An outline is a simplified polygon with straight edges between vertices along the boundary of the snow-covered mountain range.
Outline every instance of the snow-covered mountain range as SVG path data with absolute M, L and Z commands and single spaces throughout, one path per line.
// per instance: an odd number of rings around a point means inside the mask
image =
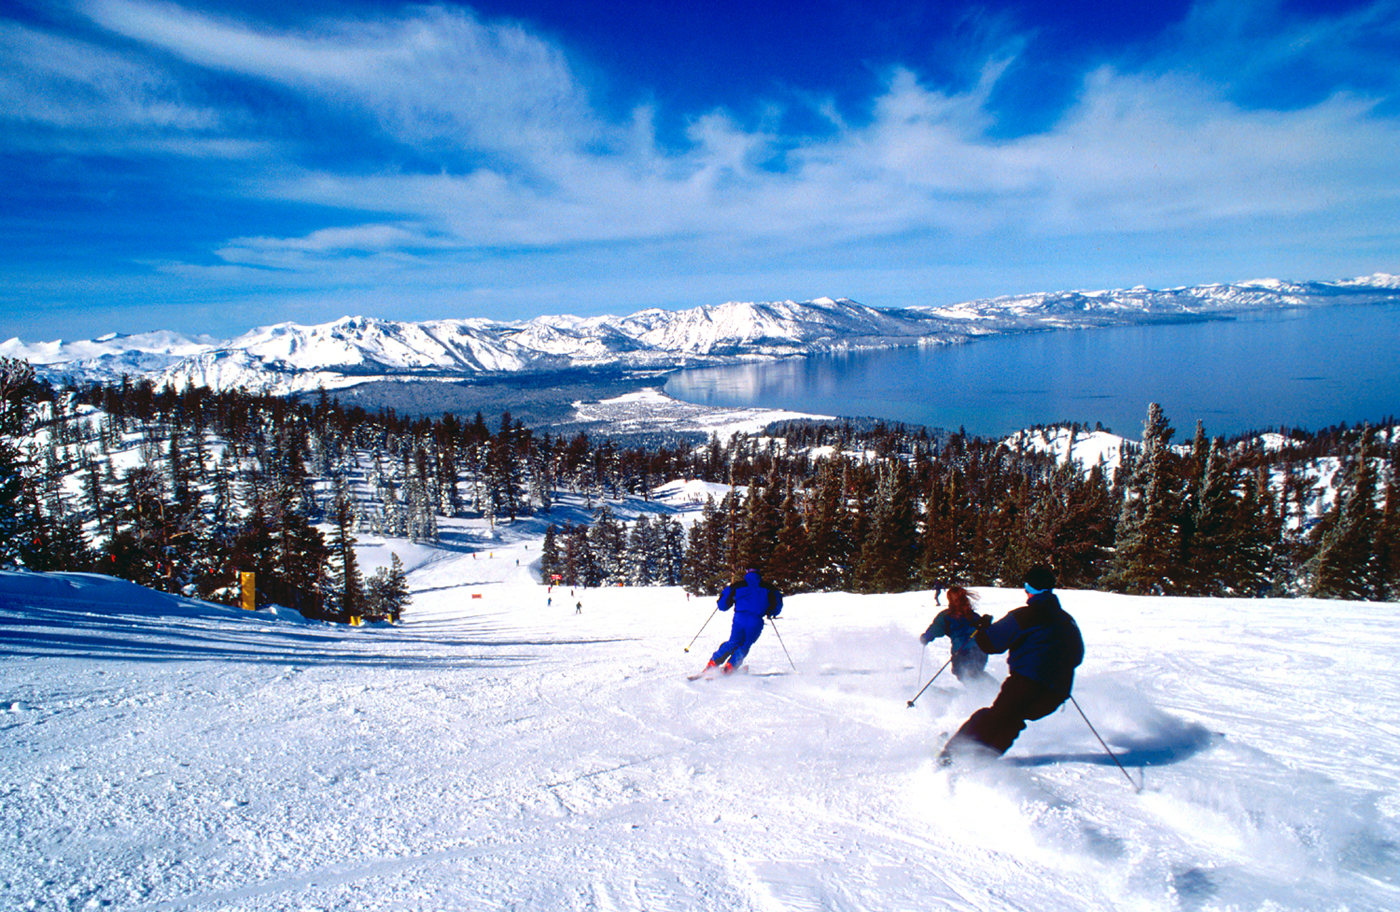
M 545 316 L 521 322 L 468 319 L 409 322 L 353 316 L 314 326 L 286 323 L 259 328 L 227 341 L 162 331 L 132 335 L 108 335 L 91 341 L 27 343 L 15 337 L 0 344 L 0 356 L 24 358 L 49 379 L 106 381 L 126 375 L 151 377 L 159 383 L 238 387 L 280 392 L 341 388 L 376 379 L 453 379 L 518 372 L 539 373 L 597 367 L 652 371 L 786 357 L 836 350 L 955 342 L 993 333 L 1085 327 L 1219 315 L 1259 309 L 1400 301 L 1400 276 L 1380 275 L 1333 282 L 1290 283 L 1273 279 L 1157 290 L 1144 288 L 1046 293 L 991 298 L 945 306 L 881 309 L 844 299 L 821 298 L 808 302 L 728 303 L 676 311 L 649 309 L 624 317 Z

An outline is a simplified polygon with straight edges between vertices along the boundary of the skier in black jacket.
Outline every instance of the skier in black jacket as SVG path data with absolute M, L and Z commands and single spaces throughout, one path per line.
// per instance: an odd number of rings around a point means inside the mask
M 1071 695 L 1075 670 L 1085 655 L 1082 637 L 1074 619 L 1063 610 L 1052 590 L 1057 582 L 1050 567 L 1038 564 L 1026 573 L 1024 586 L 1029 598 L 1026 605 L 1011 612 L 993 624 L 983 623 L 974 640 L 988 654 L 1008 653 L 1008 675 L 992 705 L 974 712 L 945 746 L 938 759 L 944 766 L 960 755 L 977 752 L 1006 753 L 1027 723 L 1055 712 Z

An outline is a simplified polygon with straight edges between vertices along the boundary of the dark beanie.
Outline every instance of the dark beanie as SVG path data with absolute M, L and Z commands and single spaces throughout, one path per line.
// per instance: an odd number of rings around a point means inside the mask
M 1056 584 L 1056 578 L 1052 569 L 1044 564 L 1031 567 L 1025 574 L 1024 583 L 1031 588 L 1042 591 L 1054 589 Z

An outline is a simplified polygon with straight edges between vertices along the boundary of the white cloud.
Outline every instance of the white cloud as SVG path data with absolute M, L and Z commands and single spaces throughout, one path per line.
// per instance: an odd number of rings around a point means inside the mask
M 1341 250 L 1349 234 L 1393 239 L 1400 184 L 1400 125 L 1371 96 L 1343 92 L 1289 108 L 1251 109 L 1217 73 L 1221 38 L 1210 44 L 1201 11 L 1160 58 L 1136 71 L 1105 66 L 1088 74 L 1074 103 L 1046 131 L 1000 139 L 990 99 L 1012 60 L 1002 53 L 985 62 L 981 81 L 965 91 L 939 90 L 910 69 L 895 69 L 865 112 L 842 111 L 820 96 L 806 102 L 832 132 L 818 137 L 781 135 L 775 117 L 749 124 L 724 111 L 692 112 L 684 148 L 661 148 L 649 106 L 612 120 L 594 107 L 561 49 L 515 25 L 492 24 L 459 9 L 416 8 L 394 19 L 325 21 L 294 31 L 254 26 L 162 3 L 93 0 L 84 7 L 94 22 L 122 38 L 109 49 L 9 26 L 0 29 L 0 103 L 10 114 L 62 130 L 103 130 L 112 148 L 120 147 L 122 126 L 144 124 L 146 150 L 204 158 L 219 183 L 234 175 L 247 195 L 354 212 L 351 226 L 233 238 L 216 250 L 221 266 L 164 264 L 163 273 L 307 288 L 420 283 L 443 289 L 466 280 L 510 282 L 511 264 L 482 268 L 481 262 L 502 250 L 534 258 L 526 274 L 555 294 L 579 273 L 622 287 L 606 270 L 634 268 L 678 296 L 685 284 L 755 283 L 759 275 L 822 276 L 896 277 L 909 288 L 1026 251 L 1048 257 L 1046 241 L 1098 238 L 1121 249 L 1126 235 L 1150 236 L 1163 246 L 1230 232 L 1261 248 L 1291 246 L 1311 222 L 1329 224 L 1323 241 Z M 442 168 L 409 172 L 386 159 L 379 168 L 330 166 L 330 149 L 310 158 L 264 139 L 275 131 L 240 106 L 216 110 L 188 80 L 186 67 L 211 79 L 255 80 L 298 99 L 310 116 L 369 115 L 386 138 Z M 1330 51 L 1351 41 L 1387 2 L 1310 35 Z M 1294 28 L 1246 55 L 1295 61 L 1304 32 Z M 266 168 L 218 173 L 216 160 L 265 156 Z M 610 251 L 579 268 L 584 248 Z M 346 147 L 369 147 L 365 137 L 345 136 Z M 170 54 L 183 64 L 152 63 Z
M 1395 194 L 1400 187 L 1391 151 L 1400 139 L 1395 122 L 1374 116 L 1369 101 L 1341 95 L 1297 110 L 1251 111 L 1229 101 L 1218 87 L 1177 71 L 1141 75 L 1102 68 L 1087 77 L 1080 98 L 1050 131 L 1007 140 L 992 139 L 988 98 L 1011 61 L 992 59 L 972 90 L 951 94 L 928 88 L 909 70 L 895 70 L 864 121 L 823 139 L 778 136 L 762 126 L 750 129 L 719 110 L 694 117 L 682 152 L 660 152 L 652 135 L 650 110 L 640 109 L 628 123 L 609 123 L 592 108 L 561 51 L 516 25 L 486 24 L 467 12 L 427 7 L 398 20 L 328 22 L 297 33 L 264 31 L 169 5 L 122 0 L 95 0 L 86 8 L 97 23 L 201 66 L 253 77 L 374 114 L 392 136 L 448 163 L 475 162 L 434 175 L 319 171 L 268 180 L 259 188 L 270 195 L 347 208 L 375 208 L 391 215 L 390 221 L 417 220 L 461 244 L 487 247 L 632 242 L 690 236 L 721 246 L 762 240 L 790 248 L 877 241 L 891 235 L 936 231 L 964 235 L 1011 229 L 1049 235 L 1103 230 L 1184 228 L 1228 219 L 1304 215 L 1362 194 Z M 307 248 L 313 235 L 282 246 Z
M 0 113 L 3 119 L 71 131 L 99 131 L 105 136 L 132 128 L 184 132 L 213 130 L 221 126 L 220 114 L 212 107 L 190 104 L 181 97 L 180 86 L 163 74 L 115 52 L 77 40 L 45 33 L 14 23 L 0 22 Z
M 310 92 L 330 102 L 362 108 L 380 120 L 386 130 L 405 143 L 447 141 L 468 148 L 527 156 L 599 140 L 599 127 L 561 52 L 515 25 L 485 25 L 468 11 L 424 7 L 405 19 L 333 23 L 295 33 L 260 31 L 238 22 L 224 21 L 174 5 L 117 0 L 94 0 L 85 7 L 95 22 L 119 34 L 163 49 L 191 63 Z

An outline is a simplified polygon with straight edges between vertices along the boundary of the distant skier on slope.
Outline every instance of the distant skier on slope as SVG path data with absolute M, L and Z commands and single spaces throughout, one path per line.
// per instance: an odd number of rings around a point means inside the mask
M 1071 695 L 1075 670 L 1084 658 L 1083 638 L 1073 618 L 1063 610 L 1053 590 L 1057 580 L 1049 566 L 1037 565 L 1026 573 L 1024 587 L 1029 598 L 1026 605 L 1011 612 L 995 623 L 981 622 L 974 641 L 986 654 L 1008 653 L 1008 676 L 991 706 L 975 711 L 944 747 L 938 758 L 943 766 L 962 756 L 983 752 L 1004 755 L 1028 722 L 1054 713 Z
M 733 608 L 734 613 L 730 636 L 714 653 L 706 666 L 706 670 L 722 666 L 723 673 L 728 674 L 741 667 L 747 654 L 764 629 L 764 618 L 776 618 L 781 613 L 783 604 L 782 596 L 776 588 L 762 585 L 758 570 L 750 569 L 745 574 L 743 586 L 733 583 L 726 586 L 719 596 L 717 609 L 723 611 Z
M 994 684 L 996 680 L 984 671 L 988 656 L 974 641 L 981 618 L 973 610 L 972 603 L 979 596 L 956 584 L 947 589 L 948 607 L 937 614 L 932 623 L 919 638 L 924 645 L 946 635 L 950 640 L 951 661 L 953 674 L 965 685 Z M 990 623 L 990 615 L 985 620 Z

